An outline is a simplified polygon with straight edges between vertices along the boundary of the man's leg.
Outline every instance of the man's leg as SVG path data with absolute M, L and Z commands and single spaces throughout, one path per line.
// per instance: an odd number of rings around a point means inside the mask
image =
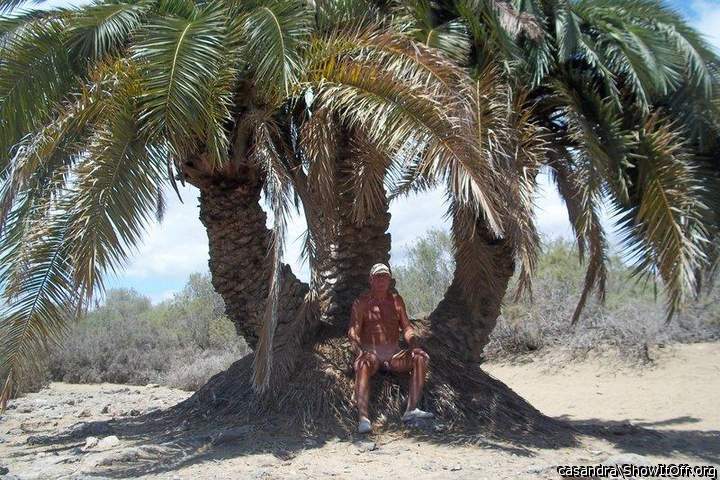
M 376 355 L 364 353 L 359 356 L 355 361 L 355 393 L 360 420 L 365 419 L 369 420 L 369 409 L 370 379 L 377 371 L 379 367 L 379 362 Z
M 395 355 L 390 362 L 390 370 L 399 373 L 411 372 L 411 377 L 407 408 L 407 413 L 417 409 L 417 405 L 421 397 L 426 377 L 429 357 L 425 351 L 416 348 L 414 356 L 410 350 L 403 350 Z

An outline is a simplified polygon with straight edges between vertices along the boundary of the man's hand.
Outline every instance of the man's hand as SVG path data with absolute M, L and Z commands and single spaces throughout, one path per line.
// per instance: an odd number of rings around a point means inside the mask
M 411 349 L 411 358 L 413 358 L 413 360 L 416 356 L 420 356 L 429 359 L 429 356 L 422 348 L 416 347 Z
M 370 367 L 380 360 L 375 352 L 367 351 L 362 350 L 358 356 L 355 362 L 356 365 L 360 365 L 365 362 L 367 366 Z

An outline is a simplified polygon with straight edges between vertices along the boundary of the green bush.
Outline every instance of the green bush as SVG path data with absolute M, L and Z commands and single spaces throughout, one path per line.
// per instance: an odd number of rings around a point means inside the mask
M 182 291 L 169 300 L 153 306 L 148 298 L 131 289 L 117 289 L 109 290 L 104 301 L 76 323 L 62 345 L 51 352 L 49 363 L 51 380 L 79 383 L 107 382 L 132 384 L 165 383 L 172 379 L 171 384 L 197 386 L 197 382 L 180 381 L 181 375 L 173 373 L 173 369 L 185 369 L 197 359 L 205 359 L 205 370 L 195 377 L 206 378 L 228 366 L 231 359 L 238 359 L 248 351 L 243 340 L 237 336 L 233 324 L 223 315 L 224 307 L 221 297 L 214 292 L 207 275 L 193 274 Z M 207 359 L 217 357 L 224 360 L 207 363 Z M 217 371 L 207 370 L 211 366 L 217 366 Z

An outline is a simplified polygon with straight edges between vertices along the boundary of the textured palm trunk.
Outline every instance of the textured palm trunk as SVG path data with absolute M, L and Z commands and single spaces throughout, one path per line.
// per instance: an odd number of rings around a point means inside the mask
M 225 301 L 226 313 L 235 325 L 237 331 L 253 350 L 257 347 L 268 297 L 271 273 L 273 269 L 271 252 L 271 233 L 266 226 L 266 215 L 259 203 L 261 186 L 258 179 L 253 182 L 225 184 L 217 183 L 200 188 L 200 218 L 206 229 L 209 241 L 209 265 L 213 286 Z M 278 321 L 272 345 L 274 363 L 272 383 L 281 383 L 294 366 L 294 359 L 317 327 L 317 315 L 306 284 L 297 279 L 288 265 L 282 265 L 280 299 L 278 309 Z
M 501 312 L 502 301 L 514 271 L 513 251 L 504 239 L 496 239 L 490 234 L 482 219 L 477 219 L 475 233 L 471 241 L 456 245 L 454 277 L 442 300 L 428 318 L 432 344 L 442 344 L 451 351 L 455 351 L 458 359 L 467 362 L 481 362 L 484 348 Z
M 344 336 L 348 326 L 351 305 L 355 298 L 369 287 L 368 280 L 372 265 L 379 262 L 389 264 L 390 259 L 391 237 L 388 232 L 390 219 L 387 200 L 382 208 L 365 218 L 361 225 L 354 221 L 353 214 L 354 195 L 351 188 L 353 152 L 348 146 L 349 142 L 344 142 L 338 149 L 338 155 L 336 159 L 336 174 L 339 193 L 335 203 L 338 209 L 335 217 L 337 224 L 330 238 L 325 239 L 325 244 L 315 266 L 316 271 L 317 293 L 324 336 Z

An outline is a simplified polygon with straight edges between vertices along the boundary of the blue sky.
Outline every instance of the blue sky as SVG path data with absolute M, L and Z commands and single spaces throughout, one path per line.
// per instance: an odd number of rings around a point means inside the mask
M 173 293 L 181 289 L 190 273 L 207 270 L 208 253 L 207 238 L 203 227 L 198 218 L 198 191 L 191 186 L 181 190 L 183 204 L 172 192 L 168 192 L 168 208 L 164 223 L 150 226 L 144 243 L 130 261 L 124 272 L 115 278 L 108 279 L 108 287 L 131 287 L 148 296 L 155 302 L 171 297 Z M 408 245 L 430 228 L 448 228 L 449 224 L 443 217 L 445 209 L 442 195 L 438 190 L 396 201 L 390 208 L 392 216 L 390 230 L 393 242 L 390 262 L 396 265 L 402 263 Z M 571 231 L 562 202 L 551 187 L 546 176 L 541 174 L 541 191 L 536 200 L 537 207 L 536 218 L 541 233 L 551 238 L 558 237 L 572 238 Z M 694 0 L 688 1 L 670 0 L 669 4 L 687 15 L 693 25 L 706 35 L 711 43 L 720 49 L 720 0 Z M 285 260 L 302 279 L 308 280 L 307 268 L 299 264 L 300 240 L 296 241 L 305 230 L 305 219 L 298 214 L 290 223 Z M 51 0 L 43 4 L 49 6 L 63 6 L 84 3 L 64 0 Z M 609 227 L 612 222 L 606 214 L 606 223 Z

